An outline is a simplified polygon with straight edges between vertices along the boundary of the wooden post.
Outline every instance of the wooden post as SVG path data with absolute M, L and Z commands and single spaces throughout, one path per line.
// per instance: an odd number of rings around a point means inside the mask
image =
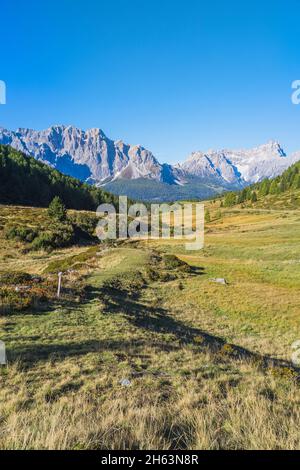
M 58 283 L 57 298 L 61 297 L 60 296 L 61 289 L 62 279 L 62 274 L 64 273 L 60 272 L 58 274 Z

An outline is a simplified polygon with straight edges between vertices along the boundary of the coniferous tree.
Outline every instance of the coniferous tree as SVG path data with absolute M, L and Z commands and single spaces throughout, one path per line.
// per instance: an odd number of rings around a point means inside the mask
M 56 196 L 51 202 L 48 209 L 48 213 L 49 217 L 57 221 L 61 222 L 65 222 L 67 218 L 67 212 L 65 206 L 61 200 L 60 197 Z
M 99 188 L 83 183 L 76 179 L 62 174 L 47 165 L 36 160 L 8 146 L 0 145 L 0 203 L 27 205 L 44 207 L 48 207 L 53 198 L 57 195 L 62 200 L 66 207 L 79 210 L 94 210 L 103 202 L 111 202 L 118 208 L 118 198 Z
M 257 202 L 258 198 L 257 200 L 257 195 L 255 191 L 253 191 L 251 198 L 251 202 L 253 203 Z
M 206 223 L 210 223 L 211 221 L 210 213 L 208 209 L 206 209 L 205 214 L 205 221 Z

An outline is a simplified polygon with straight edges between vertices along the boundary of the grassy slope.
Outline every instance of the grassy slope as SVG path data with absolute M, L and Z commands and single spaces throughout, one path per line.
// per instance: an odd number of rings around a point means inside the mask
M 248 208 L 265 210 L 284 210 L 282 211 L 291 210 L 300 210 L 300 189 L 291 189 L 280 194 L 274 195 L 260 196 L 258 192 L 256 191 L 258 199 L 257 202 L 246 201 L 242 204 L 237 204 L 233 207 L 238 208 Z M 226 199 L 223 197 L 216 201 L 212 206 L 220 206 L 220 201 Z
M 300 208 L 300 189 L 292 189 L 294 190 L 289 190 L 284 193 L 277 195 L 270 195 L 263 197 L 259 197 L 257 203 L 254 204 L 254 207 L 260 208 L 275 209 L 289 209 L 291 210 Z
M 300 213 L 262 212 L 224 210 L 221 220 L 211 222 L 207 228 L 205 250 L 198 253 L 187 253 L 179 242 L 152 242 L 105 251 L 82 268 L 90 287 L 85 303 L 58 304 L 47 312 L 31 312 L 0 318 L 1 337 L 6 343 L 11 365 L 0 374 L 0 448 L 300 448 L 299 432 L 299 389 L 292 379 L 290 369 L 261 367 L 264 358 L 270 355 L 281 360 L 290 358 L 290 343 L 299 338 L 300 314 L 299 307 Z M 74 248 L 53 253 L 50 258 L 42 253 L 21 257 L 20 248 L 3 241 L 0 234 L 0 270 L 24 269 L 33 273 L 42 273 L 50 262 L 69 259 L 89 249 Z M 142 287 L 137 283 L 148 267 L 153 247 L 162 252 L 175 253 L 193 266 L 203 267 L 202 274 L 181 275 L 175 280 L 149 282 Z M 40 210 L 22 209 L 22 217 L 29 219 L 43 216 Z M 229 286 L 216 285 L 209 280 L 213 277 L 226 277 Z M 121 285 L 107 291 L 107 283 L 121 275 Z M 0 211 L 1 221 L 13 215 L 3 206 Z M 122 378 L 130 378 L 132 385 L 127 388 L 119 385 Z
M 299 337 L 300 323 L 300 295 L 299 291 L 300 277 L 299 265 L 300 259 L 300 212 L 286 214 L 281 212 L 259 213 L 226 210 L 222 219 L 207 224 L 206 243 L 205 249 L 198 254 L 184 253 L 180 246 L 173 245 L 171 249 L 190 264 L 204 267 L 204 273 L 200 282 L 190 278 L 187 283 L 187 291 L 183 290 L 176 298 L 176 302 L 189 309 L 192 320 L 217 334 L 221 333 L 229 341 L 233 341 L 255 350 L 286 357 L 290 355 L 290 343 Z M 225 277 L 229 284 L 226 288 L 213 283 L 209 280 L 216 277 Z M 165 288 L 164 298 L 172 300 L 172 294 Z

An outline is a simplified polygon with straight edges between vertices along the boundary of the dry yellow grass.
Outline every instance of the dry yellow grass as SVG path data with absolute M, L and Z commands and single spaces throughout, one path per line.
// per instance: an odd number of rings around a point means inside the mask
M 275 379 L 257 374 L 253 382 L 253 368 L 245 364 L 240 368 L 247 378 L 242 387 L 227 382 L 224 375 L 220 380 L 205 378 L 189 378 L 177 379 L 167 397 L 166 385 L 161 386 L 162 390 L 148 378 L 145 385 L 140 378 L 126 391 L 115 385 L 104 398 L 99 381 L 88 390 L 51 399 L 42 400 L 42 392 L 38 401 L 28 393 L 29 384 L 26 374 L 12 369 L 9 374 L 19 374 L 18 389 L 7 405 L 1 427 L 0 441 L 2 449 L 183 449 L 300 449 L 299 427 L 300 419 L 298 388 L 293 383 L 279 389 Z M 101 383 L 111 382 L 110 373 L 102 374 Z M 51 372 L 53 365 L 45 364 L 46 371 Z
M 0 449 L 300 449 L 300 392 L 296 373 L 290 366 L 291 342 L 296 339 L 299 331 L 299 276 L 300 244 L 299 215 L 290 213 L 285 219 L 278 214 L 247 214 L 229 211 L 223 213 L 222 219 L 207 226 L 206 248 L 198 253 L 187 253 L 178 241 L 129 244 L 111 249 L 84 265 L 79 275 L 86 274 L 87 296 L 82 303 L 59 303 L 42 312 L 29 311 L 0 318 L 1 337 L 7 345 L 9 366 L 0 370 Z M 88 248 L 77 247 L 53 253 L 50 258 L 44 253 L 25 255 L 23 269 L 36 273 L 43 272 L 50 262 L 63 260 L 76 254 L 82 255 Z M 160 265 L 153 261 L 153 247 L 163 253 L 174 253 L 195 268 L 204 268 L 193 273 L 170 272 L 175 278 L 167 278 Z M 16 269 L 20 267 L 21 247 L 6 244 L 0 235 L 2 269 Z M 213 277 L 227 277 L 229 285 L 220 287 L 209 280 Z M 149 280 L 148 270 L 151 263 L 158 278 Z M 132 383 L 128 388 L 120 384 L 125 377 Z M 25 215 L 29 220 L 32 215 L 29 209 Z M 268 356 L 278 360 L 273 365 Z M 76 272 L 72 282 L 77 283 Z

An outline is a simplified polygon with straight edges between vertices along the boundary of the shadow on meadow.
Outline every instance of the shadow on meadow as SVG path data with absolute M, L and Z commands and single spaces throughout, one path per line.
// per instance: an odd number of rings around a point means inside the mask
M 143 351 L 146 347 L 152 347 L 161 350 L 165 350 L 168 352 L 178 350 L 178 346 L 162 343 L 164 342 L 155 341 L 152 343 L 148 341 L 104 340 L 97 339 L 84 341 L 63 343 L 54 343 L 48 344 L 36 342 L 35 344 L 26 344 L 14 346 L 11 348 L 7 348 L 7 352 L 10 362 L 20 361 L 23 370 L 29 369 L 38 362 L 49 361 L 62 361 L 67 358 L 84 356 L 91 353 L 117 352 L 117 357 L 123 358 L 127 356 L 128 351 L 134 352 L 141 358 Z
M 291 362 L 285 360 L 274 358 L 268 355 L 263 355 L 234 344 L 227 343 L 223 338 L 212 335 L 198 328 L 192 327 L 173 317 L 169 311 L 157 305 L 153 305 L 146 303 L 140 301 L 142 291 L 135 291 L 133 295 L 125 288 L 117 289 L 109 284 L 99 289 L 91 289 L 90 295 L 101 298 L 104 314 L 123 314 L 135 327 L 142 328 L 157 334 L 172 334 L 181 345 L 191 345 L 201 350 L 205 350 L 217 355 L 221 359 L 230 358 L 238 360 L 246 360 L 255 364 L 262 369 L 273 368 L 277 369 L 278 374 L 299 380 L 300 376 L 300 368 L 295 367 Z
M 94 285 L 88 285 L 80 304 L 68 301 L 63 303 L 64 309 L 67 313 L 77 311 L 83 316 L 88 314 L 86 309 L 91 302 L 99 301 L 99 310 L 105 315 L 123 315 L 133 326 L 155 334 L 154 340 L 118 340 L 92 339 L 84 341 L 46 344 L 42 342 L 33 344 L 24 344 L 7 351 L 11 360 L 21 360 L 24 367 L 32 367 L 37 361 L 56 360 L 62 360 L 67 357 L 76 357 L 83 356 L 89 353 L 97 353 L 105 351 L 126 352 L 135 349 L 137 354 L 143 354 L 144 347 L 152 347 L 167 352 L 178 350 L 184 345 L 190 346 L 197 350 L 214 354 L 219 361 L 228 359 L 250 361 L 261 369 L 273 369 L 276 374 L 295 380 L 300 378 L 300 370 L 288 361 L 257 353 L 237 345 L 227 343 L 224 339 L 188 325 L 172 316 L 171 312 L 159 305 L 159 299 L 155 299 L 151 302 L 142 300 L 142 294 L 149 286 L 149 278 L 147 281 L 139 271 L 128 277 L 115 277 L 105 282 L 98 287 Z M 191 267 L 189 275 L 201 275 L 205 272 L 203 268 Z M 159 334 L 174 338 L 173 343 L 167 339 Z

